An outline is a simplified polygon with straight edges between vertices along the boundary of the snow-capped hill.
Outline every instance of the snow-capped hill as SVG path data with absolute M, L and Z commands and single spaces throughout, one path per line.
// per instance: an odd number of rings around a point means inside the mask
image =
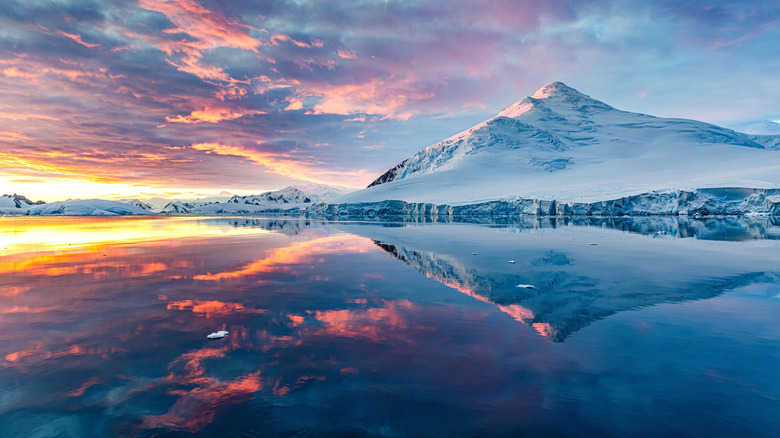
M 738 127 L 739 131 L 749 134 L 754 135 L 780 135 L 780 123 L 772 121 L 766 120 L 758 122 L 740 126 Z
M 26 214 L 31 215 L 48 215 L 71 216 L 109 216 L 132 215 L 145 215 L 150 213 L 145 210 L 122 202 L 93 199 L 88 200 L 70 200 L 34 206 L 28 209 Z
M 24 213 L 29 208 L 35 205 L 41 205 L 46 203 L 44 201 L 40 201 L 33 202 L 24 196 L 15 194 L 7 194 L 0 196 L 0 213 Z
M 192 203 L 183 201 L 171 201 L 162 208 L 162 213 L 171 213 L 178 214 L 187 213 L 191 213 L 197 206 Z
M 228 203 L 237 204 L 265 205 L 274 204 L 292 204 L 313 203 L 312 198 L 298 189 L 293 187 L 289 187 L 275 191 L 262 193 L 262 194 L 246 196 L 234 196 L 227 201 Z
M 662 118 L 619 110 L 558 82 L 554 82 L 503 110 L 495 117 L 423 150 L 386 171 L 365 189 L 339 198 L 339 203 L 377 202 L 387 200 L 457 205 L 518 197 L 575 202 L 595 202 L 657 191 L 726 187 L 780 188 L 780 136 L 761 136 L 745 134 L 703 122 L 684 119 Z
M 297 186 L 290 186 L 279 190 L 266 192 L 257 195 L 243 196 L 234 196 L 226 202 L 234 204 L 261 205 L 270 205 L 275 206 L 287 204 L 305 204 L 323 202 L 327 202 L 344 194 L 348 193 L 348 189 L 320 184 L 308 184 Z
M 197 206 L 209 204 L 214 203 L 219 203 L 226 202 L 234 196 L 232 193 L 223 190 L 223 191 L 216 195 L 198 198 L 190 202 Z
M 310 184 L 291 186 L 290 187 L 299 190 L 304 193 L 315 202 L 327 202 L 338 197 L 354 191 L 354 189 L 350 189 L 345 187 L 333 186 L 322 184 L 308 183 Z
M 124 202 L 132 206 L 140 208 L 147 211 L 147 212 L 151 212 L 153 209 L 152 205 L 149 204 L 136 199 Z

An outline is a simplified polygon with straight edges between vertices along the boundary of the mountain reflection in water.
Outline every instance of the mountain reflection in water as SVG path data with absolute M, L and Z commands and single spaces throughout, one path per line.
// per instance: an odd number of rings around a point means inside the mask
M 780 394 L 774 375 L 780 356 L 769 345 L 780 342 L 780 328 L 775 322 L 780 280 L 777 222 L 770 218 L 736 219 L 641 218 L 582 222 L 544 219 L 507 223 L 330 222 L 310 219 L 194 218 L 2 218 L 0 224 L 0 422 L 3 436 L 322 436 L 369 436 L 602 435 L 680 434 L 697 427 L 695 435 L 738 433 L 769 436 L 780 430 L 773 417 Z M 220 329 L 231 332 L 227 338 L 210 342 L 205 335 Z M 687 342 L 685 352 L 669 347 Z M 695 408 L 706 402 L 712 411 Z
M 382 249 L 433 279 L 468 295 L 491 303 L 517 320 L 533 326 L 544 338 L 559 342 L 591 322 L 621 311 L 667 302 L 677 302 L 710 298 L 739 287 L 758 282 L 777 282 L 780 271 L 775 247 L 749 241 L 776 240 L 780 234 L 780 226 L 775 218 L 711 218 L 704 220 L 664 217 L 648 218 L 588 219 L 585 224 L 550 219 L 534 220 L 491 227 L 472 227 L 456 224 L 396 228 L 347 226 L 348 231 L 369 237 Z M 527 289 L 516 285 L 533 285 Z

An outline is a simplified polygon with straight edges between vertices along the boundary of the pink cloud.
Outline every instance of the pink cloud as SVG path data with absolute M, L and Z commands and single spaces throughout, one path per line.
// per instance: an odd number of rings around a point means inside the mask
M 84 42 L 81 36 L 80 35 L 67 33 L 63 31 L 59 31 L 59 34 L 68 38 L 88 48 L 94 48 L 99 46 L 99 44 L 92 44 Z
M 275 34 L 268 40 L 274 45 L 278 45 L 280 41 L 288 42 L 302 48 L 318 48 L 323 47 L 324 44 L 323 41 L 315 39 L 311 39 L 309 43 L 297 40 L 287 35 L 281 34 Z
M 200 123 L 216 123 L 227 120 L 234 120 L 249 115 L 265 114 L 265 112 L 256 110 L 240 111 L 235 111 L 224 108 L 218 108 L 206 107 L 202 110 L 191 111 L 191 114 L 186 116 L 182 115 L 171 117 L 166 117 L 166 121 L 173 123 L 185 123 L 189 124 Z
M 344 59 L 353 60 L 357 59 L 357 56 L 355 52 L 356 51 L 344 49 L 338 49 L 337 51 L 337 55 L 342 58 Z
M 262 152 L 242 146 L 217 143 L 202 143 L 191 145 L 192 149 L 216 155 L 231 156 L 249 160 L 264 167 L 269 171 L 279 175 L 315 183 L 354 187 L 363 187 L 375 176 L 374 172 L 370 172 L 364 169 L 348 171 L 332 168 L 326 168 L 311 157 L 296 157 L 290 154 Z
M 350 115 L 364 113 L 381 115 L 385 118 L 392 119 L 405 120 L 421 112 L 420 107 L 415 107 L 416 103 L 435 97 L 436 92 L 421 87 L 415 78 L 407 77 L 392 77 L 387 79 L 373 78 L 364 83 L 358 83 L 337 85 L 323 84 L 312 84 L 296 91 L 297 101 L 307 98 L 313 98 L 319 101 L 309 109 L 312 114 L 331 114 Z
M 159 12 L 165 15 L 177 28 L 166 32 L 171 33 L 184 32 L 197 39 L 200 43 L 192 46 L 229 47 L 255 51 L 261 42 L 249 34 L 249 26 L 231 20 L 202 6 L 193 0 L 140 0 L 138 5 L 142 8 Z M 188 45 L 184 41 L 181 45 Z

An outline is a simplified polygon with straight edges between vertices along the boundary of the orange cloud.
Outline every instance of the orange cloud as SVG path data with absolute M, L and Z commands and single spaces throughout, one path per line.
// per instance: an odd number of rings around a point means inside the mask
M 207 318 L 227 316 L 236 313 L 264 313 L 265 309 L 248 309 L 243 305 L 239 303 L 216 301 L 182 300 L 169 302 L 166 309 L 185 310 L 190 310 L 194 313 L 203 315 Z
M 0 141 L 7 141 L 11 142 L 22 141 L 28 141 L 32 139 L 22 132 L 18 131 L 0 131 Z
M 9 77 L 15 78 L 19 78 L 32 79 L 38 76 L 36 73 L 21 70 L 16 67 L 8 67 L 3 70 L 4 76 Z
M 274 34 L 269 40 L 273 45 L 277 45 L 281 41 L 289 42 L 299 47 L 306 48 L 323 47 L 323 43 L 321 40 L 313 39 L 308 43 L 293 39 L 293 38 L 287 35 L 281 34 Z
M 104 67 L 93 68 L 75 61 L 64 59 L 53 60 L 51 64 L 16 58 L 18 59 L 0 61 L 0 66 L 9 65 L 2 70 L 4 77 L 20 79 L 26 79 L 29 83 L 38 84 L 37 79 L 46 76 L 59 77 L 63 77 L 72 82 L 93 86 L 98 85 L 97 81 L 109 81 L 120 78 L 125 76 L 111 75 Z M 61 84 L 57 89 L 61 92 Z
M 313 331 L 318 335 L 323 335 L 353 338 L 365 338 L 377 342 L 390 338 L 394 331 L 409 329 L 409 324 L 406 318 L 405 313 L 411 310 L 417 310 L 419 306 L 407 300 L 387 301 L 384 307 L 354 310 L 350 309 L 317 311 L 313 312 L 314 318 L 321 323 L 323 327 Z
M 166 117 L 167 122 L 184 123 L 190 124 L 206 122 L 207 123 L 217 123 L 226 120 L 232 120 L 243 117 L 247 115 L 262 114 L 266 114 L 263 111 L 253 110 L 237 112 L 224 108 L 214 108 L 206 106 L 203 110 L 197 111 L 192 111 L 190 115 L 186 116 L 181 115 L 173 117 Z
M 249 26 L 233 21 L 218 13 L 205 8 L 193 0 L 140 0 L 138 5 L 142 8 L 159 12 L 166 16 L 177 28 L 168 30 L 167 33 L 176 33 L 183 32 L 197 39 L 204 44 L 211 47 L 229 47 L 255 51 L 261 42 L 249 35 Z
M 219 411 L 216 407 L 226 407 L 232 404 L 248 398 L 254 393 L 265 387 L 260 377 L 260 370 L 229 381 L 221 381 L 214 378 L 184 379 L 182 383 L 189 384 L 198 384 L 197 388 L 170 391 L 170 394 L 180 396 L 166 414 L 155 416 L 144 416 L 143 428 L 163 428 L 195 433 L 213 421 Z
M 100 46 L 98 45 L 100 44 L 93 44 L 87 43 L 83 41 L 81 36 L 76 34 L 70 34 L 63 31 L 62 31 L 57 32 L 61 35 L 66 37 L 88 48 L 92 48 Z
M 389 119 L 406 120 L 417 114 L 418 110 L 411 109 L 413 103 L 436 97 L 434 92 L 421 89 L 413 78 L 391 78 L 387 79 L 373 78 L 368 82 L 360 84 L 330 85 L 312 85 L 297 92 L 295 97 L 300 100 L 313 98 L 320 101 L 309 110 L 314 114 L 333 114 L 348 115 L 362 113 L 377 114 Z
M 376 175 L 366 170 L 348 171 L 328 170 L 318 167 L 321 163 L 304 162 L 285 154 L 260 152 L 241 146 L 235 146 L 218 143 L 202 143 L 192 145 L 191 148 L 212 154 L 239 157 L 252 161 L 265 167 L 270 171 L 276 174 L 310 182 L 351 187 L 362 187 Z
M 4 357 L 4 366 L 23 366 L 39 364 L 47 360 L 72 356 L 89 355 L 107 358 L 110 354 L 120 350 L 104 347 L 90 347 L 74 344 L 67 347 L 51 350 L 47 350 L 41 342 L 39 342 L 27 349 L 10 353 Z
M 351 50 L 343 49 L 338 49 L 337 51 L 337 55 L 342 58 L 345 59 L 352 60 L 357 59 L 357 56 L 355 52 Z
M 264 385 L 259 371 L 248 373 L 231 380 L 224 381 L 213 377 L 205 376 L 205 368 L 202 362 L 207 359 L 215 359 L 225 357 L 228 346 L 219 349 L 213 348 L 205 348 L 188 352 L 182 355 L 172 362 L 171 366 L 178 363 L 184 363 L 184 375 L 171 374 L 164 379 L 162 383 L 173 383 L 177 387 L 195 387 L 191 389 L 181 389 L 168 391 L 171 394 L 179 397 L 166 414 L 155 416 L 144 416 L 142 428 L 162 428 L 185 431 L 194 434 L 213 421 L 219 411 L 218 407 L 226 407 L 249 397 L 254 393 L 263 389 Z
M 82 396 L 88 388 L 95 385 L 99 383 L 99 379 L 96 377 L 91 377 L 86 381 L 78 388 L 68 393 L 68 396 L 73 397 L 78 397 Z
M 324 254 L 348 252 L 353 253 L 364 253 L 374 249 L 373 242 L 368 239 L 355 239 L 345 242 L 345 236 L 329 236 L 309 241 L 296 242 L 289 246 L 276 249 L 264 258 L 246 265 L 237 270 L 215 273 L 204 274 L 193 276 L 195 280 L 215 281 L 241 278 L 266 272 L 278 270 L 281 265 L 299 264 Z
M 208 64 L 203 61 L 204 53 L 212 48 L 225 47 L 251 51 L 259 56 L 258 47 L 268 43 L 249 34 L 252 27 L 228 18 L 216 11 L 209 10 L 193 0 L 140 0 L 139 7 L 158 12 L 164 15 L 174 24 L 175 28 L 167 29 L 164 33 L 171 34 L 186 33 L 190 38 L 173 40 L 156 36 L 140 35 L 129 31 L 125 33 L 129 36 L 142 39 L 169 55 L 166 61 L 181 71 L 192 74 L 206 81 L 215 80 L 231 84 L 234 80 L 222 67 Z M 214 84 L 222 87 L 226 84 Z

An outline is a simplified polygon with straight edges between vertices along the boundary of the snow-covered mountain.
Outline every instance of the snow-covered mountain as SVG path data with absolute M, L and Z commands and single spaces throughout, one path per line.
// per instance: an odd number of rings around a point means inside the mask
M 319 184 L 308 184 L 299 186 L 291 186 L 275 191 L 265 192 L 257 195 L 243 196 L 234 196 L 227 201 L 227 203 L 260 205 L 267 204 L 295 204 L 310 203 L 327 202 L 346 193 L 345 189 Z
M 780 188 L 780 136 L 750 135 L 695 120 L 662 118 L 619 110 L 579 92 L 559 82 L 554 82 L 500 112 L 497 116 L 423 150 L 383 173 L 367 188 L 336 199 L 334 203 L 347 204 L 401 200 L 411 203 L 462 205 L 499 200 L 535 199 L 568 203 L 593 203 L 644 194 L 732 187 L 773 189 Z
M 226 202 L 236 204 L 266 205 L 267 204 L 294 204 L 309 203 L 313 202 L 313 198 L 296 188 L 288 187 L 277 191 L 267 192 L 258 195 L 242 196 L 234 196 Z
M 0 214 L 24 214 L 31 206 L 46 204 L 42 201 L 33 202 L 24 196 L 13 193 L 15 194 L 5 194 L 0 197 Z
M 257 195 L 241 196 L 234 196 L 224 203 L 216 203 L 194 207 L 188 212 L 199 214 L 221 214 L 294 211 L 292 210 L 302 211 L 307 207 L 316 203 L 327 202 L 345 193 L 344 189 L 325 185 L 313 184 L 308 184 L 301 186 L 291 186 L 279 190 L 266 192 Z
M 204 205 L 210 203 L 219 203 L 227 201 L 234 196 L 232 193 L 223 190 L 223 191 L 216 195 L 198 198 L 191 202 L 196 205 Z
M 190 213 L 198 206 L 193 203 L 185 201 L 170 201 L 162 208 L 161 213 L 173 213 L 177 214 Z
M 321 184 L 310 183 L 308 184 L 291 186 L 286 189 L 297 189 L 304 193 L 314 201 L 312 202 L 327 202 L 354 191 L 354 189 L 338 186 L 333 186 Z
M 88 200 L 70 200 L 34 206 L 26 210 L 26 214 L 31 215 L 47 215 L 70 216 L 109 216 L 132 215 L 146 215 L 150 213 L 147 210 L 121 202 L 95 199 Z
M 772 121 L 766 120 L 758 122 L 744 125 L 738 127 L 738 131 L 754 135 L 780 135 L 780 123 Z
M 223 191 L 216 195 L 199 198 L 192 200 L 189 199 L 185 200 L 165 198 L 158 197 L 146 199 L 142 201 L 137 199 L 128 199 L 122 200 L 122 202 L 145 209 L 151 213 L 189 213 L 192 208 L 213 203 L 227 202 L 233 195 L 231 192 Z
M 148 212 L 152 212 L 154 209 L 152 205 L 148 203 L 144 202 L 141 201 L 137 199 L 132 199 L 134 200 L 126 201 L 124 202 L 135 207 L 137 207 L 147 211 Z

